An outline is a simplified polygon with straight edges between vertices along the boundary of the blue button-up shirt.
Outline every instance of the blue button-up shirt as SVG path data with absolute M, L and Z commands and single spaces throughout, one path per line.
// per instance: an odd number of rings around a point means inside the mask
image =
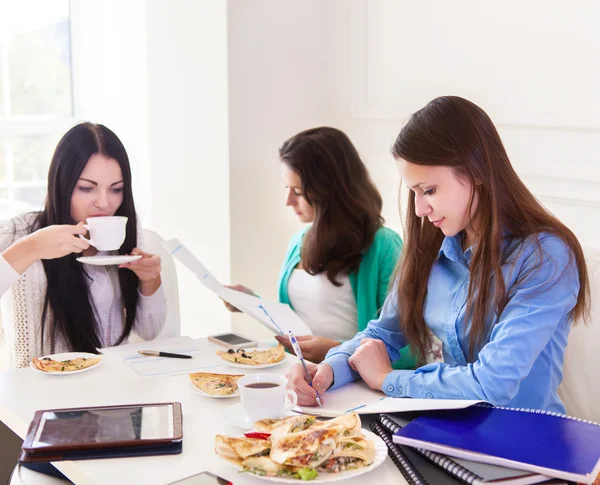
M 509 301 L 499 316 L 489 308 L 487 336 L 474 361 L 468 361 L 470 323 L 466 317 L 466 304 L 470 274 L 472 248 L 462 251 L 462 234 L 444 238 L 438 257 L 431 268 L 424 308 L 424 320 L 431 331 L 442 341 L 444 362 L 431 363 L 415 370 L 396 370 L 388 373 L 381 390 L 390 397 L 485 400 L 493 404 L 565 412 L 565 407 L 556 393 L 561 381 L 564 355 L 571 324 L 571 312 L 577 301 L 579 290 L 578 270 L 572 252 L 560 238 L 546 233 L 539 235 L 540 253 L 535 236 L 519 242 L 505 238 L 504 252 L 508 257 L 502 269 Z M 408 344 L 399 327 L 401 312 L 397 307 L 396 291 L 392 290 L 388 296 L 379 318 L 370 322 L 365 330 L 352 339 L 329 351 L 324 362 L 330 365 L 334 372 L 334 389 L 361 377 L 348 366 L 348 360 L 365 337 L 383 340 L 392 361 L 399 357 L 398 350 Z

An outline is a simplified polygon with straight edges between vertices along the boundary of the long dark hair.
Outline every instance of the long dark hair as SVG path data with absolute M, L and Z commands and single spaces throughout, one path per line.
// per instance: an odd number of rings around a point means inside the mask
M 129 254 L 137 245 L 137 222 L 133 197 L 129 159 L 122 143 L 112 131 L 100 124 L 82 123 L 70 129 L 58 143 L 49 168 L 47 196 L 44 209 L 39 213 L 35 225 L 37 229 L 58 224 L 76 224 L 71 215 L 71 197 L 77 182 L 91 156 L 98 153 L 113 159 L 119 163 L 123 177 L 123 201 L 115 215 L 128 217 L 125 240 L 120 249 L 120 254 Z M 86 281 L 88 277 L 82 264 L 75 261 L 79 254 L 71 254 L 61 258 L 42 261 L 48 281 L 41 324 L 42 346 L 48 313 L 51 308 L 54 323 L 52 338 L 53 344 L 55 335 L 61 334 L 72 351 L 96 352 L 96 348 L 101 346 L 98 324 L 95 318 Z M 139 279 L 131 270 L 119 269 L 120 288 L 125 306 L 125 323 L 123 332 L 115 344 L 123 342 L 131 332 L 136 312 Z
M 486 336 L 486 315 L 489 307 L 499 315 L 509 301 L 501 268 L 508 255 L 502 254 L 502 239 L 506 231 L 513 239 L 522 241 L 529 236 L 534 236 L 538 246 L 540 264 L 542 251 L 538 236 L 542 232 L 552 233 L 562 239 L 572 252 L 579 272 L 580 288 L 577 301 L 571 316 L 576 319 L 589 317 L 589 283 L 583 251 L 575 235 L 562 223 L 539 203 L 514 171 L 497 130 L 486 113 L 473 103 L 459 97 L 448 96 L 436 98 L 420 110 L 413 114 L 398 136 L 392 148 L 393 156 L 420 165 L 452 167 L 457 177 L 470 182 L 473 188 L 468 213 L 472 213 L 474 197 L 477 193 L 478 206 L 473 217 L 478 227 L 468 226 L 476 235 L 476 242 L 470 266 L 471 273 L 467 303 L 467 315 L 471 320 L 469 355 L 471 360 Z M 409 342 L 423 360 L 426 352 L 431 346 L 431 337 L 423 317 L 423 307 L 426 297 L 429 274 L 444 238 L 444 234 L 426 219 L 416 216 L 414 192 L 410 192 L 407 211 L 403 252 L 394 280 L 398 280 L 398 305 L 402 310 L 401 327 Z M 495 281 L 493 300 L 488 299 L 493 277 Z
M 304 269 L 311 275 L 326 273 L 328 280 L 339 287 L 336 276 L 357 271 L 363 254 L 372 244 L 376 232 L 384 221 L 381 215 L 382 199 L 356 149 L 348 137 L 342 131 L 329 127 L 318 127 L 301 132 L 284 142 L 279 151 L 281 161 L 300 177 L 302 193 L 309 204 L 315 208 L 315 221 L 304 237 L 301 259 Z

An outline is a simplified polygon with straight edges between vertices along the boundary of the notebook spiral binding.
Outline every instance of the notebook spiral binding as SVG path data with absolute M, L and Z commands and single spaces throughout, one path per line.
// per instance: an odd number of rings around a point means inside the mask
M 512 411 L 532 413 L 537 414 L 549 415 L 554 417 L 558 417 L 571 420 L 593 425 L 600 426 L 600 423 L 589 420 L 568 415 L 561 413 L 548 411 L 544 410 L 527 408 L 519 408 L 500 406 L 494 406 L 488 403 L 478 403 L 473 406 L 479 407 L 483 407 L 487 408 L 491 407 L 497 409 Z
M 412 448 L 417 452 L 433 463 L 458 479 L 463 481 L 468 484 L 483 483 L 483 478 L 473 473 L 446 456 L 438 453 L 427 450 L 416 448 Z M 401 429 L 395 422 L 385 415 L 381 415 L 380 419 L 383 425 L 394 434 Z
M 370 425 L 371 430 L 382 438 L 388 448 L 388 453 L 391 458 L 406 480 L 412 485 L 429 485 L 426 479 L 421 475 L 419 471 L 415 469 L 399 447 L 392 440 L 390 435 L 387 430 L 378 423 L 376 421 Z

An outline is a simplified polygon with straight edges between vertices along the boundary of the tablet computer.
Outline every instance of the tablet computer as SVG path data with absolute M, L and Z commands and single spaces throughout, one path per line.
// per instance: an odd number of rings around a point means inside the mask
M 156 403 L 43 410 L 36 411 L 23 444 L 23 451 L 29 455 L 85 450 L 125 448 L 132 449 L 149 446 L 163 445 L 180 442 L 183 436 L 181 404 L 176 402 L 170 403 Z

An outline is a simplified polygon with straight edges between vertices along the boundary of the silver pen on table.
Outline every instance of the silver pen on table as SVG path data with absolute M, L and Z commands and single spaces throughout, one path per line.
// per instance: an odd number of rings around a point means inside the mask
M 291 330 L 288 333 L 290 342 L 295 353 L 303 367 L 305 374 L 306 379 L 309 385 L 314 388 L 312 382 L 312 378 L 305 364 L 303 356 L 299 345 L 296 338 L 293 334 Z M 316 395 L 316 401 L 320 407 L 322 404 L 318 390 L 315 389 Z

